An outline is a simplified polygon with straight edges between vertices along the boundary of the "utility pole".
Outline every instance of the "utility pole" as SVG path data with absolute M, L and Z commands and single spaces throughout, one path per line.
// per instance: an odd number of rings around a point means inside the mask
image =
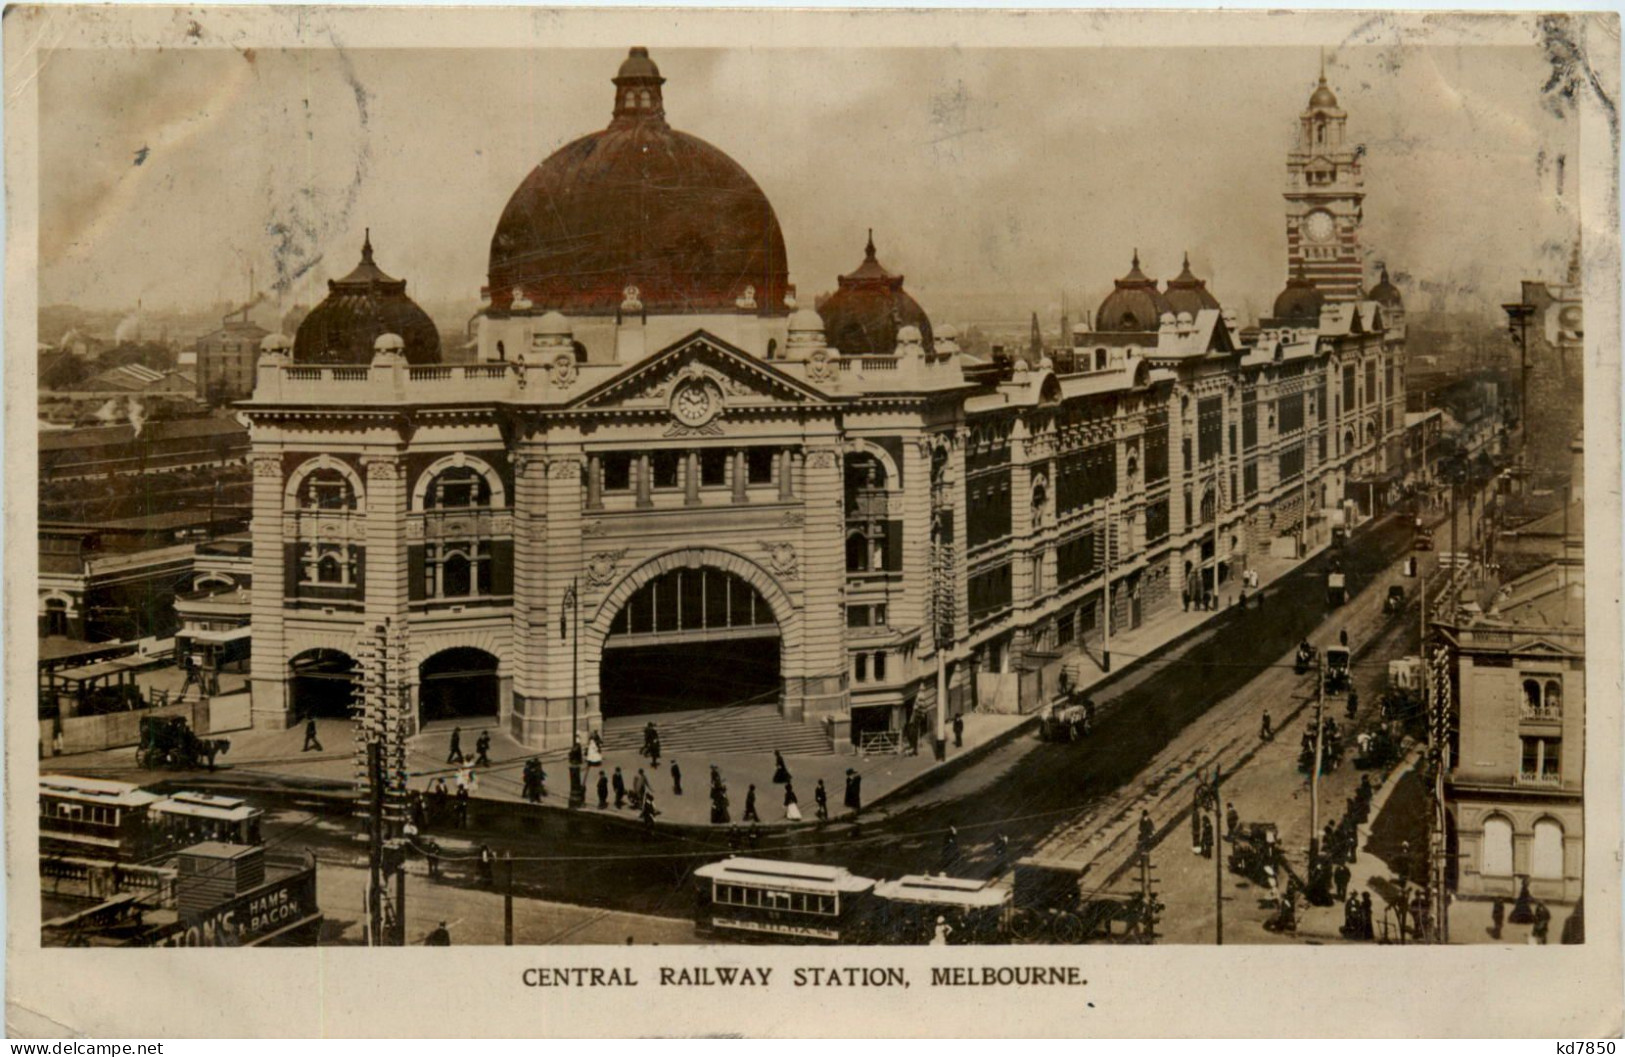
M 933 746 L 934 757 L 938 762 L 946 759 L 948 695 L 947 656 L 953 635 L 953 615 L 951 578 L 948 572 L 948 547 L 942 525 L 934 525 L 931 578 L 933 643 L 935 658 L 935 696 Z
M 1321 768 L 1323 744 L 1323 718 L 1325 691 L 1325 664 L 1324 651 L 1317 656 L 1316 669 L 1316 700 L 1314 740 L 1314 752 L 1310 777 L 1311 836 L 1310 841 L 1310 870 L 1314 869 L 1320 853 L 1319 842 L 1318 786 Z
M 402 847 L 400 856 L 397 862 L 396 877 L 396 925 L 394 939 L 394 946 L 406 946 L 407 925 L 406 920 L 406 884 L 405 847 Z
M 381 745 L 374 739 L 367 744 L 367 757 L 369 793 L 369 875 L 368 898 L 368 941 L 370 946 L 382 946 L 385 941 L 382 932 L 382 892 L 381 865 L 383 845 L 383 812 L 384 796 Z
M 563 597 L 560 616 L 561 636 L 568 634 L 572 643 L 571 666 L 572 683 L 571 696 L 571 742 L 568 758 L 570 785 L 568 808 L 579 808 L 584 805 L 586 796 L 583 772 L 583 757 L 578 729 L 579 669 L 579 612 L 578 581 L 573 578 Z
M 513 903 L 514 867 L 511 850 L 504 853 L 505 880 L 504 889 L 504 940 L 506 946 L 514 946 L 514 907 Z
M 1105 576 L 1102 591 L 1102 602 L 1104 610 L 1102 656 L 1102 671 L 1109 673 L 1111 665 L 1112 600 L 1111 593 L 1113 556 L 1112 539 L 1112 496 L 1108 495 L 1106 499 L 1105 522 L 1103 534 L 1103 547 L 1105 554 Z
M 1224 941 L 1223 897 L 1223 863 L 1221 818 L 1219 807 L 1221 802 L 1220 791 L 1222 776 L 1221 765 L 1216 761 L 1212 787 L 1212 801 L 1215 819 L 1215 831 L 1221 835 L 1215 843 L 1214 855 L 1215 877 L 1215 907 L 1216 911 L 1215 938 L 1216 945 L 1222 946 Z

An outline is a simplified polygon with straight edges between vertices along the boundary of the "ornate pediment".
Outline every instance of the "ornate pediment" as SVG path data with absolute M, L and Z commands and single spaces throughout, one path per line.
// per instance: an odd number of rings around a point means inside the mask
M 822 401 L 822 395 L 801 381 L 701 330 L 639 363 L 582 395 L 572 406 L 583 409 L 626 408 L 640 410 L 663 409 L 671 415 L 674 430 L 694 434 L 716 432 L 717 422 L 731 410 Z

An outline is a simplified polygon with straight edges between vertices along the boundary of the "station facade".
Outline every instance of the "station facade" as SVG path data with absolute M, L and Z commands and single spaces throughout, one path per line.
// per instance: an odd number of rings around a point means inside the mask
M 844 751 L 934 714 L 939 653 L 953 710 L 1035 708 L 1046 691 L 1010 676 L 1100 648 L 1109 607 L 1114 628 L 1129 629 L 1189 597 L 1234 591 L 1243 570 L 1265 552 L 1294 556 L 1323 538 L 1334 518 L 1379 512 L 1404 464 L 1404 308 L 1391 284 L 1348 298 L 1344 275 L 1297 270 L 1266 319 L 1245 329 L 1188 269 L 1160 286 L 1134 264 L 1087 326 L 1038 356 L 977 358 L 961 350 L 953 327 L 931 321 L 869 239 L 861 262 L 816 309 L 798 302 L 773 205 L 747 173 L 718 149 L 668 126 L 659 69 L 636 48 L 616 75 L 611 125 L 562 148 L 526 177 L 497 224 L 473 363 L 445 364 L 404 290 L 371 255 L 308 316 L 295 339 L 267 337 L 250 401 L 254 495 L 252 696 L 255 725 L 283 726 L 310 714 L 351 715 L 396 746 L 428 722 L 489 715 L 524 745 L 554 749 L 605 723 L 700 707 L 772 709 Z M 1342 115 L 1322 80 L 1289 163 L 1288 210 L 1300 209 L 1304 163 L 1333 170 L 1353 156 L 1314 149 L 1318 116 Z M 1358 212 L 1338 230 L 1357 239 Z

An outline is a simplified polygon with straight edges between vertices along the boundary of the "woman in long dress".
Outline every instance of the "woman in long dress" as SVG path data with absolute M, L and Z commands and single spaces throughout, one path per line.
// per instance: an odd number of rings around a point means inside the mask
M 602 766 L 603 760 L 601 737 L 598 731 L 593 731 L 589 737 L 586 750 L 586 762 L 588 767 Z
M 798 800 L 792 785 L 786 782 L 784 802 L 786 819 L 790 821 L 799 821 L 803 819 L 799 807 Z
M 788 784 L 791 779 L 787 766 L 781 752 L 776 749 L 774 753 L 775 759 L 775 770 L 772 780 L 776 784 Z

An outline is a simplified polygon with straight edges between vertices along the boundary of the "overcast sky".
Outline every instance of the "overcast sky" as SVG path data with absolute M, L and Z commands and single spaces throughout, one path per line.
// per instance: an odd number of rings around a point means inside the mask
M 772 201 L 785 234 L 792 276 L 806 300 L 860 262 L 866 227 L 874 226 L 881 256 L 924 304 L 968 290 L 1030 297 L 1034 309 L 1054 304 L 1063 288 L 1091 309 L 1138 248 L 1148 274 L 1171 277 L 1185 248 L 1218 297 L 1250 316 L 1267 307 L 1285 280 L 1284 159 L 1319 66 L 1315 48 L 656 50 L 670 123 L 725 150 L 751 173 Z M 382 266 L 422 300 L 479 302 L 491 234 L 510 194 L 532 168 L 560 145 L 608 123 L 620 50 L 170 50 L 57 52 L 41 72 L 41 304 L 192 306 L 246 295 L 251 265 L 259 287 L 286 303 L 319 301 L 326 279 L 350 270 L 368 225 Z M 1549 73 L 1541 50 L 1535 48 L 1351 48 L 1330 53 L 1327 76 L 1349 116 L 1350 139 L 1367 144 L 1364 244 L 1371 263 L 1386 262 L 1415 307 L 1494 309 L 1527 276 L 1559 277 L 1576 230 L 1576 122 L 1541 95 Z

